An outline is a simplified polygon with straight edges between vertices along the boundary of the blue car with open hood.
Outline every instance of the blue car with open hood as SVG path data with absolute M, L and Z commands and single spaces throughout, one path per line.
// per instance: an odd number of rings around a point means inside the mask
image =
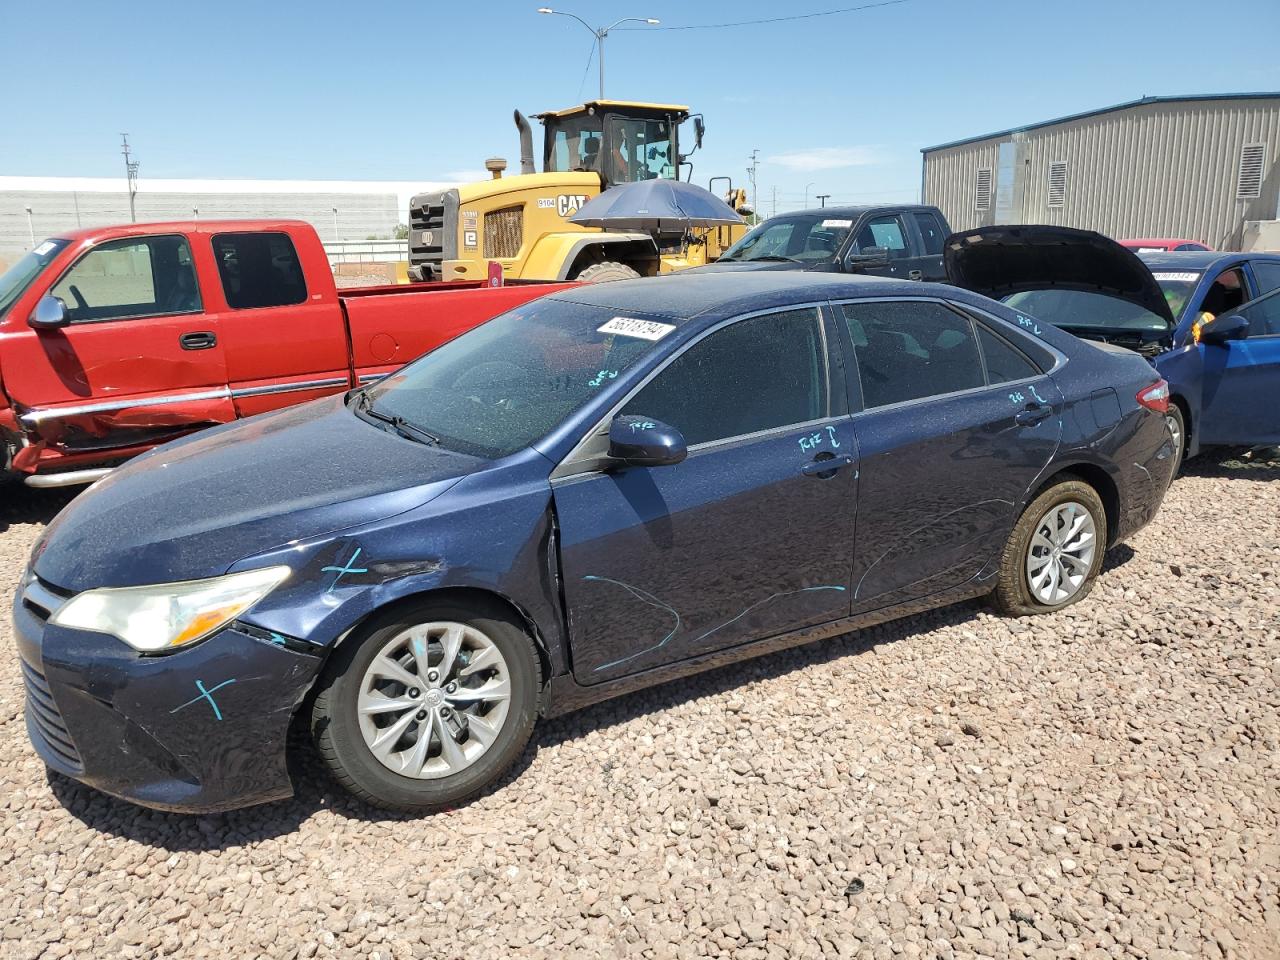
M 306 721 L 336 779 L 360 797 L 390 808 L 424 811 L 458 803 L 493 783 L 523 750 L 538 719 L 728 662 L 984 594 L 1010 616 L 1056 611 L 1087 596 L 1108 549 L 1149 522 L 1173 475 L 1173 446 L 1165 424 L 1167 387 L 1139 355 L 1092 345 L 974 293 L 940 285 L 800 273 L 670 276 L 577 288 L 526 304 L 460 336 L 372 387 L 198 434 L 134 460 L 77 498 L 55 519 L 35 548 L 13 606 L 31 742 L 51 769 L 142 805 L 189 812 L 225 809 L 289 796 L 285 735 L 295 717 Z

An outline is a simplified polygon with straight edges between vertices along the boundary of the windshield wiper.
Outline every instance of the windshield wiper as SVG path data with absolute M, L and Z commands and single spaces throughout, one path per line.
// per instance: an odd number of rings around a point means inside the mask
M 398 415 L 392 415 L 378 410 L 374 407 L 372 397 L 366 390 L 359 393 L 356 399 L 356 407 L 357 411 L 390 426 L 404 438 L 429 445 L 436 445 L 440 442 L 439 438 Z
M 798 258 L 774 254 L 748 258 L 738 262 L 765 262 L 769 261 L 778 262 L 803 262 Z

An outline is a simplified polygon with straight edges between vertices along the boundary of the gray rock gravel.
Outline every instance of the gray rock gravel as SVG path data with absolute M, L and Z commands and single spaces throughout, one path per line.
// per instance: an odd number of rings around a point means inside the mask
M 302 762 L 295 800 L 220 816 L 184 817 L 141 810 L 48 775 L 25 741 L 21 686 L 7 616 L 0 622 L 0 957 L 553 957 L 1077 957 L 1280 957 L 1280 461 L 1201 458 L 1176 482 L 1156 523 L 1114 553 L 1091 599 L 1054 617 L 1007 622 L 973 604 L 935 612 L 651 690 L 543 725 L 513 778 L 468 807 L 417 821 L 358 806 Z M 64 497 L 0 490 L 0 586 L 9 597 L 34 538 Z

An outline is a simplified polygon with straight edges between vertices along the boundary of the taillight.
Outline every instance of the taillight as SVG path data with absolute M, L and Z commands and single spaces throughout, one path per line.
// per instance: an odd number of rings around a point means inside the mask
M 1169 407 L 1170 392 L 1168 383 L 1163 378 L 1152 385 L 1141 390 L 1136 396 L 1136 401 L 1144 407 L 1160 414 L 1166 414 Z

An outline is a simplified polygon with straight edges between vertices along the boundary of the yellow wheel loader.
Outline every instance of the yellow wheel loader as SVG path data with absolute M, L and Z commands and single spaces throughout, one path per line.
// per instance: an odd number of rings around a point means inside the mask
M 565 110 L 534 115 L 544 125 L 543 172 L 536 172 L 531 125 L 517 109 L 514 116 L 520 139 L 520 174 L 505 177 L 506 160 L 494 157 L 484 162 L 493 179 L 414 196 L 410 201 L 409 278 L 422 281 L 485 280 L 491 260 L 500 263 L 506 279 L 600 281 L 656 274 L 712 261 L 744 234 L 744 226 L 699 228 L 674 234 L 606 231 L 574 224 L 568 221 L 585 203 L 613 185 L 657 178 L 678 179 L 681 167 L 692 169 L 687 157 L 701 145 L 704 129 L 701 115 L 690 115 L 686 106 L 596 99 Z M 680 153 L 679 130 L 691 118 L 695 145 L 688 153 Z M 745 213 L 745 193 L 730 186 L 726 200 Z

